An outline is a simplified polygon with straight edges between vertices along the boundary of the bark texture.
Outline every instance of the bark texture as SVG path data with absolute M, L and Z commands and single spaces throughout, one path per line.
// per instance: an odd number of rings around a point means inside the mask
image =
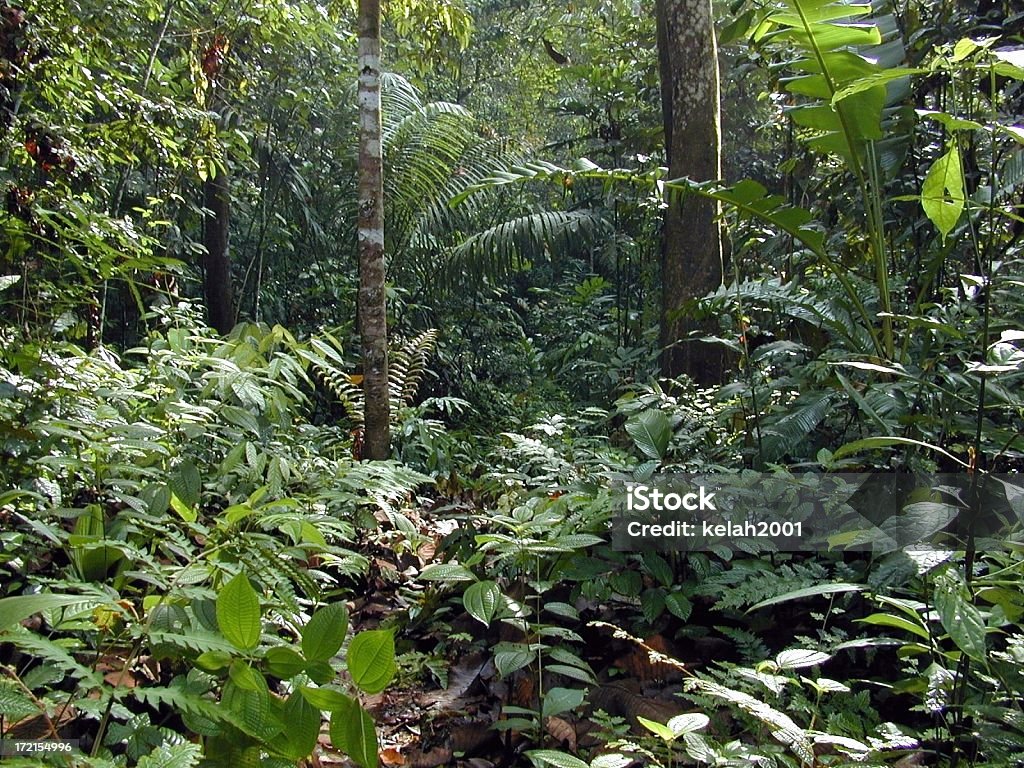
M 369 459 L 386 459 L 390 451 L 390 430 L 384 238 L 380 78 L 380 0 L 359 0 L 358 33 L 358 100 L 360 119 L 358 166 L 358 241 L 360 276 L 358 309 L 363 361 L 364 421 L 363 457 Z
M 219 333 L 226 334 L 234 327 L 234 306 L 229 245 L 230 223 L 230 178 L 226 170 L 220 170 L 215 177 L 207 179 L 204 183 L 204 206 L 209 212 L 204 220 L 204 244 L 206 251 L 204 258 L 204 290 L 209 322 Z
M 665 136 L 670 178 L 688 177 L 696 182 L 721 178 L 721 149 L 719 75 L 711 0 L 657 0 L 658 46 Z M 685 303 L 718 288 L 723 278 L 722 242 L 716 203 L 691 196 L 684 199 L 670 198 L 664 221 L 661 265 L 662 283 L 662 314 L 661 321 L 662 371 L 667 377 L 687 373 L 700 384 L 716 383 L 722 379 L 724 358 L 717 346 L 696 342 L 679 341 L 699 326 L 678 311 Z

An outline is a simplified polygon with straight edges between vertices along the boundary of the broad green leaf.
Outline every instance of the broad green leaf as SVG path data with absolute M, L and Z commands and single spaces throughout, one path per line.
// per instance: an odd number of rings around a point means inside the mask
M 836 104 L 852 96 L 875 87 L 908 77 L 912 75 L 927 74 L 929 70 L 921 68 L 894 68 L 881 71 L 877 71 L 848 83 L 837 90 L 832 99 L 832 103 Z
M 362 632 L 355 636 L 349 646 L 347 656 L 349 672 L 356 685 L 362 690 L 368 693 L 377 693 L 383 690 L 392 680 L 396 672 L 394 638 L 389 630 L 371 630 Z
M 671 567 L 665 559 L 660 555 L 654 552 L 645 552 L 642 556 L 642 562 L 645 569 L 664 587 L 670 587 L 673 583 L 675 578 Z
M 634 762 L 632 758 L 619 753 L 607 753 L 598 755 L 591 761 L 590 768 L 624 768 Z
M 625 427 L 627 433 L 633 438 L 634 442 L 643 454 L 652 459 L 664 459 L 672 435 L 670 418 L 661 411 L 652 409 L 645 411 L 630 418 Z
M 577 666 L 572 666 L 565 664 L 546 664 L 544 668 L 546 672 L 557 674 L 586 683 L 591 684 L 595 683 L 595 678 L 593 674 L 586 670 Z
M 223 587 L 217 597 L 216 606 L 217 621 L 221 632 L 237 649 L 244 651 L 252 651 L 258 646 L 261 634 L 261 610 L 258 596 L 244 573 L 239 573 Z
M 571 604 L 557 601 L 543 604 L 543 610 L 553 614 L 574 620 L 580 620 L 579 611 Z
M 425 567 L 420 573 L 420 578 L 424 580 L 433 581 L 453 582 L 466 581 L 476 581 L 477 577 L 467 568 L 459 564 L 445 563 L 435 563 Z
M 199 470 L 191 461 L 185 460 L 180 463 L 168 477 L 168 484 L 173 494 L 184 504 L 188 507 L 194 506 L 200 502 L 201 480 Z
M 344 603 L 337 602 L 318 609 L 303 628 L 301 634 L 301 647 L 305 658 L 311 661 L 328 661 L 340 650 L 348 628 L 348 613 Z
M 482 581 L 470 585 L 466 590 L 463 596 L 463 604 L 468 613 L 474 618 L 486 626 L 490 624 L 497 612 L 502 600 L 502 592 L 496 583 L 492 581 Z
M 823 663 L 829 660 L 830 656 L 826 653 L 805 649 L 794 649 L 781 652 L 776 656 L 775 661 L 779 669 L 783 670 L 790 669 L 796 669 L 818 665 Z
M 687 621 L 691 615 L 692 609 L 692 603 L 685 595 L 680 592 L 673 592 L 665 595 L 665 606 L 669 612 L 683 621 Z
M 761 601 L 755 604 L 748 609 L 747 613 L 766 607 L 798 599 L 802 599 L 810 597 L 829 596 L 841 593 L 863 591 L 866 586 L 848 583 L 833 583 L 831 584 L 823 584 L 791 591 L 778 596 Z
M 954 505 L 940 502 L 915 502 L 904 507 L 901 511 L 886 518 L 879 526 L 880 530 L 893 539 L 899 547 L 906 547 L 925 541 L 955 520 L 961 510 Z
M 564 752 L 553 750 L 531 750 L 526 752 L 527 757 L 537 766 L 554 766 L 554 768 L 590 768 L 587 763 L 580 759 Z
M 657 618 L 661 616 L 666 607 L 666 603 L 665 594 L 663 590 L 655 588 L 649 588 L 642 593 L 641 598 L 641 610 L 648 623 L 653 623 Z
M 545 692 L 542 708 L 542 717 L 552 717 L 577 708 L 581 706 L 586 692 L 582 690 L 559 687 L 554 687 Z
M 306 666 L 306 660 L 290 646 L 277 646 L 267 650 L 265 656 L 268 666 L 268 671 L 275 676 L 287 680 L 302 672 Z
M 257 684 L 257 690 L 244 689 L 229 679 L 223 686 L 222 703 L 233 715 L 232 720 L 244 733 L 259 739 L 270 738 L 282 729 L 270 719 L 270 694 L 263 676 L 256 674 L 253 680 L 258 680 L 262 685 Z
M 637 716 L 637 721 L 647 729 L 667 742 L 671 743 L 675 740 L 676 734 L 667 725 L 645 718 L 641 716 Z
M 336 676 L 336 673 L 332 666 L 326 661 L 311 661 L 306 664 L 305 671 L 307 675 L 311 680 L 319 685 L 325 685 L 333 681 Z
M 352 703 L 352 699 L 341 691 L 330 688 L 315 688 L 304 686 L 299 690 L 310 704 L 320 710 L 330 712 L 346 712 Z
M 313 706 L 303 694 L 294 690 L 284 704 L 282 710 L 282 718 L 286 726 L 284 730 L 284 750 L 291 760 L 300 760 L 308 756 L 316 746 L 321 726 L 321 713 L 319 709 Z
M 257 691 L 266 686 L 265 680 L 260 673 L 252 668 L 241 659 L 235 659 L 231 665 L 229 671 L 229 677 L 232 682 L 242 690 Z
M 378 743 L 373 721 L 369 714 L 353 699 L 344 709 L 332 712 L 330 726 L 330 735 L 332 743 L 362 768 L 376 768 L 378 764 Z
M 965 598 L 964 594 L 966 590 L 958 577 L 951 570 L 947 570 L 936 578 L 934 597 L 935 606 L 943 627 L 958 648 L 975 661 L 986 664 L 986 649 L 985 624 L 979 610 Z
M 501 677 L 506 677 L 517 670 L 525 667 L 531 663 L 535 656 L 526 646 L 520 649 L 516 649 L 499 651 L 494 654 L 494 661 L 496 669 Z
M 943 242 L 956 225 L 965 207 L 964 180 L 958 147 L 954 146 L 934 163 L 926 176 L 922 185 L 921 201 L 924 212 L 940 232 Z
M 701 713 L 685 713 L 671 718 L 667 723 L 668 727 L 677 738 L 682 735 L 700 730 L 708 726 L 710 722 L 709 717 Z

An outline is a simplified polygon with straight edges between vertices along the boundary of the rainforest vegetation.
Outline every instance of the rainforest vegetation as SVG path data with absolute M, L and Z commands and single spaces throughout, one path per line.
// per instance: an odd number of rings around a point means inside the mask
M 1011 0 L 385 0 L 0 0 L 0 765 L 117 767 L 606 768 L 697 766 L 1024 766 L 1024 161 L 1024 13 Z M 873 476 L 904 490 L 878 497 L 880 537 L 846 530 L 810 545 L 726 537 L 697 546 L 623 546 L 616 534 L 627 488 L 696 475 L 735 482 L 767 508 L 832 478 Z M 812 504 L 799 520 L 827 531 L 833 518 Z

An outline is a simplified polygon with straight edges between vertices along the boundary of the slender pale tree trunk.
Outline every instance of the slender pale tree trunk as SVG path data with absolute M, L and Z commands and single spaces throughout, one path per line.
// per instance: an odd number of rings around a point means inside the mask
M 688 177 L 696 182 L 721 178 L 721 151 L 719 73 L 712 13 L 712 0 L 657 0 L 658 46 L 666 146 L 670 178 Z M 698 325 L 680 314 L 681 306 L 718 288 L 723 278 L 723 250 L 716 203 L 691 196 L 683 200 L 671 199 L 665 214 L 661 268 L 662 278 L 662 314 L 661 318 L 662 374 L 672 377 L 686 372 L 700 384 L 716 383 L 722 379 L 724 359 L 717 346 L 694 341 L 679 343 Z
M 384 245 L 380 78 L 380 0 L 359 0 L 358 33 L 358 99 L 360 122 L 358 168 L 358 240 L 360 275 L 358 310 L 362 349 L 365 412 L 363 458 L 386 459 L 390 451 L 387 335 Z

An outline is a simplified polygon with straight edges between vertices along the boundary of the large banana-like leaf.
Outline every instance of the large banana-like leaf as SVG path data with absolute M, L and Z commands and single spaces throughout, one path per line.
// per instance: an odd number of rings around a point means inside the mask
M 770 32 L 761 35 L 766 39 L 794 43 L 802 56 L 789 64 L 795 75 L 783 81 L 785 91 L 806 99 L 789 110 L 795 123 L 809 130 L 811 146 L 817 150 L 842 156 L 858 176 L 862 173 L 866 143 L 883 138 L 882 122 L 883 111 L 890 100 L 890 89 L 884 79 L 851 92 L 848 88 L 855 83 L 868 83 L 884 74 L 886 62 L 880 64 L 877 56 L 863 55 L 869 46 L 882 47 L 883 34 L 876 22 L 866 19 L 872 12 L 872 5 L 818 0 L 787 0 L 782 9 L 768 16 L 761 28 Z M 893 51 L 887 49 L 885 58 L 891 58 Z M 897 56 L 902 57 L 902 47 L 898 46 Z M 839 93 L 845 93 L 842 99 L 835 99 Z

